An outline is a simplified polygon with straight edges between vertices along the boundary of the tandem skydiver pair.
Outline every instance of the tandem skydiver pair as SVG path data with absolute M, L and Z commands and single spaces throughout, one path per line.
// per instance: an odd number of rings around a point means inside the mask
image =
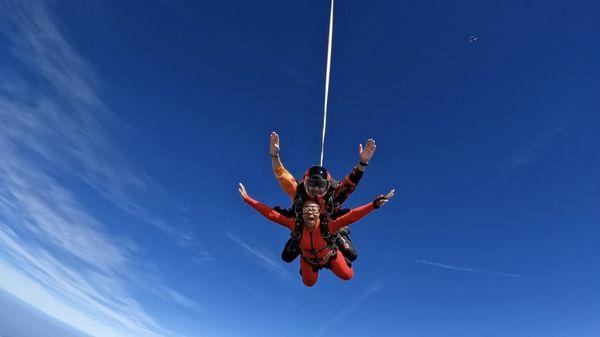
M 355 189 L 376 149 L 376 145 L 374 139 L 369 139 L 364 147 L 359 144 L 359 162 L 341 182 L 335 181 L 323 166 L 311 166 L 301 179 L 296 180 L 284 167 L 280 158 L 279 135 L 273 131 L 270 136 L 270 151 L 273 171 L 281 187 L 292 200 L 292 208 L 284 209 L 279 207 L 271 208 L 249 197 L 244 186 L 240 184 L 239 191 L 244 200 L 268 219 L 290 229 L 291 237 L 285 245 L 281 257 L 288 264 L 301 254 L 300 267 L 303 283 L 310 287 L 316 283 L 319 270 L 323 268 L 331 269 L 333 273 L 342 279 L 349 280 L 353 275 L 352 262 L 356 260 L 357 254 L 349 237 L 350 232 L 347 226 L 359 220 L 375 209 L 386 203 L 394 195 L 394 189 L 386 195 L 380 195 L 372 202 L 354 209 L 342 209 L 341 206 Z

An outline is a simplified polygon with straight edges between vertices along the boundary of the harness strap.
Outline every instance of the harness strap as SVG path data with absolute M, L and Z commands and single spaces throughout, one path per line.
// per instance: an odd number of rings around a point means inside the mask
M 326 247 L 316 250 L 311 250 L 309 251 L 313 256 L 326 249 L 330 249 L 331 252 L 322 258 L 307 258 L 302 254 L 303 259 L 314 267 L 322 268 L 328 264 L 331 258 L 336 256 L 337 252 L 337 247 L 335 243 L 336 237 L 329 232 L 328 224 L 336 208 L 339 207 L 339 203 L 333 196 L 333 191 L 331 191 L 326 194 L 324 198 L 326 202 L 326 212 L 321 218 L 320 233 L 327 243 Z M 305 200 L 301 192 L 298 192 L 295 197 L 293 202 L 292 209 L 295 215 L 295 227 L 291 234 L 291 239 L 299 244 L 303 234 L 303 230 L 302 207 Z M 302 187 L 299 183 L 299 187 Z M 308 250 L 302 250 L 306 252 Z
M 294 230 L 291 235 L 293 240 L 298 242 L 301 240 L 303 228 L 302 209 L 303 199 L 300 193 L 297 194 L 294 200 L 292 209 L 295 214 L 295 226 Z
M 321 258 L 309 258 L 305 256 L 302 253 L 302 258 L 314 268 L 318 268 L 318 270 L 325 268 L 329 268 L 331 260 L 337 256 L 337 250 L 332 250 L 330 253 L 325 256 Z
M 329 246 L 335 246 L 334 242 L 335 238 L 331 234 L 328 226 L 329 222 L 332 217 L 335 210 L 339 205 L 339 202 L 333 197 L 333 193 L 329 193 L 325 195 L 326 206 L 326 210 L 325 214 L 322 219 L 320 227 L 322 236 L 327 242 Z

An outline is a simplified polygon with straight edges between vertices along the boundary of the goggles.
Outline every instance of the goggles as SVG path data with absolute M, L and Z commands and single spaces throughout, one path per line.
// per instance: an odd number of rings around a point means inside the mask
M 306 208 L 303 208 L 302 210 L 302 214 L 307 214 L 311 213 L 315 214 L 319 214 L 319 208 L 315 207 L 310 207 Z
M 307 183 L 308 187 L 315 188 L 324 188 L 328 187 L 329 183 L 328 181 L 321 178 L 309 178 L 308 180 L 307 178 Z

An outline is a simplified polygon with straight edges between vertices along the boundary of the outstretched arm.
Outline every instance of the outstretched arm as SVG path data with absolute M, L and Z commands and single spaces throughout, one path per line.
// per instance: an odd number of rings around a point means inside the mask
M 296 193 L 297 183 L 293 176 L 283 165 L 280 159 L 280 155 L 279 137 L 276 132 L 272 132 L 270 136 L 270 152 L 273 172 L 281 187 L 292 200 L 294 199 Z
M 391 190 L 387 195 L 380 195 L 372 202 L 356 208 L 352 210 L 344 215 L 334 220 L 329 223 L 329 229 L 332 234 L 342 227 L 349 225 L 361 219 L 367 215 L 375 209 L 379 208 L 390 200 L 394 195 L 395 190 Z
M 350 174 L 349 174 L 339 183 L 334 192 L 334 196 L 339 203 L 341 204 L 346 201 L 362 177 L 367 166 L 375 151 L 376 147 L 375 141 L 372 139 L 368 139 L 367 143 L 364 150 L 362 144 L 359 144 L 359 161 L 358 165 L 354 167 Z
M 247 193 L 243 184 L 239 183 L 239 188 L 238 190 L 245 202 L 255 209 L 261 214 L 268 219 L 285 227 L 292 229 L 295 225 L 295 219 L 286 217 L 272 208 L 251 198 Z

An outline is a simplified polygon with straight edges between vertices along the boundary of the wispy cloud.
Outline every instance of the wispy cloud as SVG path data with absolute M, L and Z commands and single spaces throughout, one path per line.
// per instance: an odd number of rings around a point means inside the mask
M 280 261 L 275 259 L 269 251 L 256 247 L 249 244 L 239 237 L 235 235 L 230 232 L 227 232 L 227 237 L 235 243 L 247 253 L 251 255 L 256 261 L 266 269 L 274 273 L 287 282 L 291 282 L 291 276 L 282 266 Z
M 386 278 L 382 279 L 377 281 L 370 284 L 364 289 L 360 295 L 355 298 L 352 302 L 336 315 L 324 324 L 321 327 L 315 335 L 315 337 L 320 337 L 324 335 L 326 330 L 332 326 L 338 323 L 343 321 L 351 315 L 365 302 L 375 294 L 379 292 L 383 289 Z
M 501 276 L 510 278 L 533 279 L 532 277 L 525 276 L 517 274 L 507 273 L 488 270 L 483 269 L 479 269 L 467 267 L 460 267 L 431 261 L 405 258 L 402 258 L 402 260 L 408 261 L 421 264 L 430 266 L 440 268 L 457 271 L 475 273 L 491 274 L 492 275 Z
M 565 130 L 564 128 L 557 127 L 553 127 L 545 130 L 536 135 L 533 140 L 532 140 L 514 153 L 512 155 L 508 161 L 507 167 L 510 172 L 514 171 L 518 169 L 532 164 L 539 160 L 543 151 L 547 148 L 555 144 L 558 138 Z
M 308 77 L 295 68 L 287 64 L 275 57 L 259 49 L 251 47 L 246 48 L 251 55 L 255 55 L 258 57 L 263 59 L 273 66 L 282 70 L 289 75 L 306 83 L 310 83 Z
M 102 102 L 100 81 L 92 68 L 62 34 L 45 2 L 40 0 L 22 1 L 7 0 L 0 3 L 0 31 L 9 43 L 0 50 L 4 57 L 0 69 L 0 215 L 0 287 L 49 315 L 91 335 L 114 336 L 161 336 L 174 334 L 160 325 L 132 293 L 153 294 L 171 303 L 196 310 L 201 309 L 200 305 L 163 282 L 158 273 L 139 258 L 140 247 L 130 239 L 116 236 L 83 202 L 80 193 L 96 192 L 117 207 L 154 226 L 187 246 L 195 241 L 190 232 L 174 226 L 171 221 L 156 212 L 153 206 L 165 201 L 149 198 L 150 194 L 163 194 L 161 188 L 132 168 L 118 153 L 118 147 L 111 143 L 110 125 L 120 125 L 119 121 Z M 206 259 L 209 254 L 200 252 Z
M 1 256 L 0 269 L 3 276 L 0 280 L 0 287 L 49 315 L 91 335 L 120 336 L 134 335 L 145 336 L 172 335 L 169 331 L 159 326 L 153 318 L 143 310 L 140 303 L 127 294 L 130 286 L 125 280 L 131 276 L 123 276 L 127 271 L 126 266 L 133 267 L 132 261 L 105 261 L 101 264 L 77 263 L 63 261 L 75 256 L 62 256 L 61 252 L 55 252 L 52 247 L 44 248 L 42 244 L 22 244 L 28 240 L 3 226 L 0 230 L 0 244 L 5 252 Z M 110 247 L 118 252 L 118 247 Z
M 172 221 L 157 213 L 158 206 L 170 203 L 163 188 L 154 183 L 138 170 L 133 169 L 119 153 L 119 149 L 111 141 L 111 131 L 125 128 L 124 124 L 105 107 L 100 96 L 101 83 L 92 68 L 67 41 L 56 25 L 44 1 L 35 0 L 26 2 L 10 1 L 0 4 L 4 23 L 0 29 L 13 44 L 9 54 L 26 66 L 17 72 L 9 67 L 1 70 L 0 89 L 0 118 L 4 124 L 3 139 L 5 147 L 13 151 L 12 155 L 19 156 L 44 167 L 44 174 L 55 175 L 69 174 L 78 178 L 110 202 L 147 223 L 170 235 L 183 245 L 190 245 L 195 239 L 190 231 L 175 226 Z

